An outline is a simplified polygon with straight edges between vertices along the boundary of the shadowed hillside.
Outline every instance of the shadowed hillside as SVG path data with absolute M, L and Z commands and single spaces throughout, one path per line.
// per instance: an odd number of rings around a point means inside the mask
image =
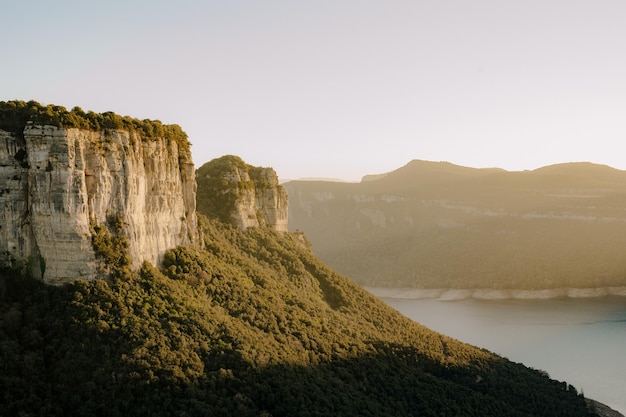
M 429 288 L 534 288 L 626 286 L 626 259 L 623 255 L 626 244 L 626 172 L 604 166 L 587 163 L 560 164 L 531 171 L 510 172 L 499 169 L 477 169 L 457 166 L 446 162 L 415 161 L 395 171 L 358 183 L 304 182 L 294 181 L 284 184 L 290 199 L 290 229 L 304 231 L 312 243 L 315 253 L 332 267 L 363 285 Z
M 111 278 L 52 287 L 3 270 L 0 289 L 0 415 L 92 416 L 175 416 L 315 416 L 319 415 L 390 416 L 530 416 L 588 416 L 584 398 L 566 384 L 551 380 L 544 374 L 431 331 L 407 319 L 317 260 L 302 235 L 280 233 L 266 229 L 251 229 L 245 232 L 215 220 L 202 220 L 206 250 L 182 247 L 167 252 L 161 272 L 146 263 L 137 274 L 115 267 Z

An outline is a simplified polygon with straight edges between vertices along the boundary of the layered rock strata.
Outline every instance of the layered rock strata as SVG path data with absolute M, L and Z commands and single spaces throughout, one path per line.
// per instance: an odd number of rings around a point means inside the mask
M 136 134 L 122 130 L 91 131 L 73 128 L 62 128 L 29 124 L 20 135 L 0 130 L 0 201 L 4 209 L 0 214 L 0 261 L 4 264 L 19 262 L 25 263 L 33 274 L 48 283 L 60 283 L 78 279 L 94 279 L 97 275 L 97 260 L 91 242 L 92 229 L 94 225 L 106 224 L 110 218 L 117 217 L 123 221 L 122 233 L 128 241 L 128 249 L 135 269 L 145 260 L 157 265 L 166 250 L 181 244 L 195 244 L 199 241 L 195 208 L 196 187 L 194 168 L 189 150 L 180 148 L 175 141 L 161 139 L 141 140 Z
M 278 183 L 278 178 L 275 171 L 271 168 L 259 168 L 260 181 L 253 181 L 248 172 L 239 169 L 224 177 L 233 188 L 232 189 L 237 195 L 235 206 L 231 217 L 234 224 L 244 230 L 253 227 L 259 227 L 263 226 L 281 232 L 286 232 L 288 224 L 288 202 L 286 192 Z M 238 188 L 237 184 L 251 183 L 255 186 Z

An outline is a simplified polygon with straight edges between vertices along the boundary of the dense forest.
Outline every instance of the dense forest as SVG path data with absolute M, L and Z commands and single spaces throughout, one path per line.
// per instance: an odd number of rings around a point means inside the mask
M 312 242 L 315 252 L 325 263 L 362 285 L 377 287 L 537 289 L 568 287 L 581 288 L 626 286 L 626 258 L 622 255 L 626 242 L 626 172 L 605 166 L 586 163 L 559 164 L 531 171 L 513 172 L 496 169 L 475 169 L 442 162 L 414 161 L 386 175 L 366 178 L 361 183 L 344 183 L 324 181 L 294 181 L 283 184 L 289 195 L 289 225 L 291 230 L 301 229 Z
M 128 116 L 122 116 L 110 111 L 102 113 L 98 113 L 91 111 L 86 112 L 79 107 L 75 107 L 68 111 L 64 106 L 52 105 L 43 105 L 35 101 L 27 101 L 14 100 L 12 101 L 0 101 L 0 129 L 22 136 L 25 126 L 30 122 L 41 125 L 48 125 L 63 128 L 77 128 L 98 131 L 106 131 L 112 129 L 121 129 L 136 133 L 143 140 L 162 138 L 175 141 L 184 149 L 188 150 L 190 146 L 187 135 L 178 124 L 163 124 L 160 120 L 139 119 Z
M 566 383 L 552 380 L 546 374 L 436 333 L 409 320 L 319 261 L 302 233 L 277 233 L 260 227 L 243 232 L 221 221 L 200 216 L 205 248 L 180 247 L 167 251 L 161 270 L 147 263 L 137 272 L 130 271 L 124 238 L 116 233 L 115 220 L 94 231 L 94 247 L 107 268 L 103 279 L 90 282 L 79 281 L 61 286 L 47 286 L 10 268 L 0 274 L 0 416 L 449 416 L 592 416 L 582 395 Z

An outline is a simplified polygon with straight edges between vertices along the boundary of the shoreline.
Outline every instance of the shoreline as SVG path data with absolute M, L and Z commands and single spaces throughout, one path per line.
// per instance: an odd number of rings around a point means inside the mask
M 510 289 L 492 289 L 488 288 L 478 289 L 430 289 L 408 288 L 363 287 L 367 291 L 380 298 L 409 299 L 435 299 L 441 301 L 458 301 L 471 299 L 482 300 L 547 300 L 569 298 L 579 299 L 596 298 L 611 296 L 626 297 L 626 287 L 573 288 L 561 288 L 534 290 Z

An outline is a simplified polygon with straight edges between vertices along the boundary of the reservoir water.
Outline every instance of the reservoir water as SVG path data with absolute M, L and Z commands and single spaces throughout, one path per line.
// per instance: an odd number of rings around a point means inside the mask
M 468 299 L 453 301 L 442 301 L 435 299 L 412 299 L 380 297 L 389 305 L 408 317 L 434 330 L 471 344 L 488 349 L 515 362 L 520 362 L 530 367 L 547 371 L 554 380 L 566 381 L 587 397 L 597 400 L 626 415 L 626 297 L 570 298 L 543 300 L 484 300 Z

